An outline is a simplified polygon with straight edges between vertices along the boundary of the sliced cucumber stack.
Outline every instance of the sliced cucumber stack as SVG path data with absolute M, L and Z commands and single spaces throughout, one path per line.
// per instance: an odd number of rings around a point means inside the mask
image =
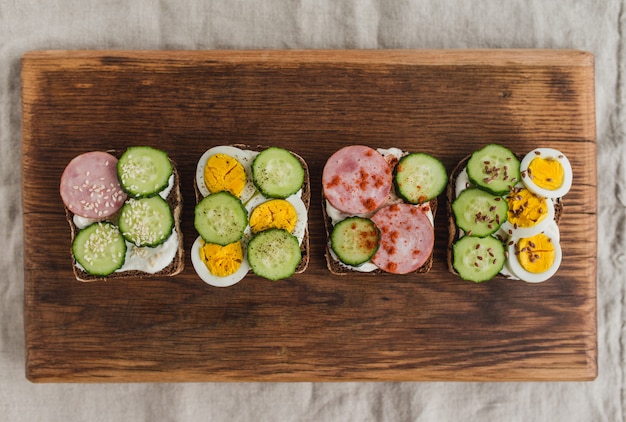
M 501 196 L 507 194 L 515 184 L 521 180 L 520 175 L 520 162 L 513 152 L 506 147 L 496 144 L 489 144 L 483 148 L 474 152 L 468 161 L 467 166 L 467 171 L 470 182 L 478 187 L 487 191 L 495 195 Z
M 476 188 L 470 188 L 465 190 L 456 198 L 452 204 L 452 209 L 457 226 L 464 231 L 466 235 L 483 237 L 496 232 L 501 225 L 507 218 L 508 206 L 507 202 L 502 197 L 493 195 L 483 190 Z
M 412 153 L 401 158 L 396 167 L 394 181 L 398 195 L 411 204 L 421 204 L 429 201 L 441 194 L 445 188 L 447 183 L 447 173 L 443 164 L 437 159 L 425 153 Z
M 170 206 L 164 199 L 159 196 L 137 199 L 130 199 L 125 203 L 120 212 L 119 219 L 119 228 L 125 239 L 139 247 L 154 247 L 159 245 L 169 238 L 173 230 L 174 224 L 174 218 Z
M 85 271 L 92 275 L 99 276 L 107 276 L 123 266 L 127 248 L 124 238 L 116 226 L 112 224 L 104 222 L 99 222 L 90 225 L 79 232 L 74 239 L 72 246 L 72 251 L 75 258 Z
M 118 177 L 122 188 L 131 196 L 136 198 L 153 196 L 168 186 L 170 177 L 173 171 L 173 167 L 166 152 L 147 146 L 138 146 L 128 148 L 120 158 L 117 164 Z
M 257 275 L 272 280 L 277 280 L 287 278 L 294 274 L 297 267 L 301 260 L 301 251 L 297 238 L 283 229 L 270 229 L 257 233 L 250 241 L 247 248 L 247 256 L 251 269 Z
M 356 217 L 349 217 L 336 224 L 333 228 L 331 236 L 331 248 L 336 253 L 338 258 L 345 264 L 353 266 L 359 266 L 371 259 L 378 249 L 380 240 L 380 231 L 372 220 L 366 218 Z
M 241 239 L 248 224 L 248 215 L 246 210 L 242 203 L 237 197 L 226 191 L 211 194 L 202 199 L 195 207 L 194 226 L 204 241 L 208 243 L 213 243 L 224 246 L 237 241 Z
M 491 236 L 483 237 L 464 236 L 453 245 L 453 266 L 462 279 L 479 283 L 489 280 L 496 276 L 502 269 L 506 259 L 504 247 L 501 242 Z
M 300 161 L 290 151 L 277 147 L 270 147 L 259 153 L 255 158 L 252 164 L 252 169 L 253 183 L 261 193 L 267 197 L 284 199 L 301 189 L 304 181 L 305 171 Z

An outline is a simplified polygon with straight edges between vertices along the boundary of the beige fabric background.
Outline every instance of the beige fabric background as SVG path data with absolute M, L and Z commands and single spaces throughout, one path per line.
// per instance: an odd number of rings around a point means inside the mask
M 0 257 L 0 419 L 10 421 L 105 421 L 288 420 L 319 421 L 331 420 L 518 421 L 622 421 L 625 417 L 625 300 L 626 187 L 624 123 L 626 118 L 626 27 L 625 0 L 590 1 L 488 0 L 480 2 L 440 1 L 330 0 L 310 1 L 250 0 L 177 1 L 67 0 L 0 0 L 0 238 L 4 243 Z M 578 383 L 233 383 L 172 384 L 34 385 L 24 378 L 22 231 L 20 174 L 21 130 L 19 70 L 21 54 L 32 49 L 281 49 L 304 48 L 502 48 L 506 47 L 583 49 L 595 53 L 599 187 L 599 229 L 598 308 L 599 376 L 594 382 Z

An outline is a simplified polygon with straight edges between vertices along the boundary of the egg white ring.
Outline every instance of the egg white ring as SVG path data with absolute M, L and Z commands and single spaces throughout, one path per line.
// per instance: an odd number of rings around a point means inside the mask
M 239 197 L 243 204 L 248 201 L 256 192 L 252 177 L 252 163 L 258 152 L 248 150 L 244 150 L 231 146 L 216 146 L 206 151 L 198 161 L 196 172 L 196 182 L 198 189 L 203 196 L 207 196 L 211 193 L 206 185 L 204 178 L 204 169 L 209 158 L 217 153 L 225 154 L 237 160 L 243 166 L 246 176 L 246 183 L 242 192 Z
M 539 222 L 533 226 L 529 227 L 519 227 L 515 228 L 514 224 L 507 219 L 501 226 L 501 229 L 509 235 L 509 236 L 522 238 L 525 237 L 530 237 L 544 231 L 554 220 L 555 212 L 553 200 L 549 198 L 544 198 L 547 205 L 547 215 Z
M 306 233 L 308 220 L 308 213 L 305 205 L 298 193 L 290 196 L 285 199 L 287 201 L 294 207 L 297 215 L 297 221 L 292 234 L 297 238 L 300 245 L 302 245 L 303 240 Z M 249 216 L 250 216 L 255 208 L 265 202 L 272 200 L 260 194 L 253 197 L 245 206 Z M 249 223 L 244 232 L 245 245 L 247 244 L 252 235 Z
M 573 180 L 573 174 L 571 164 L 565 155 L 556 149 L 548 148 L 536 148 L 525 156 L 522 160 L 520 166 L 520 171 L 522 175 L 522 181 L 529 190 L 538 195 L 549 198 L 557 198 L 562 197 L 570 191 Z M 528 167 L 534 158 L 551 158 L 557 160 L 562 166 L 564 173 L 564 179 L 562 185 L 558 188 L 553 190 L 540 187 L 534 183 L 528 173 Z
M 250 270 L 250 267 L 247 260 L 247 252 L 245 247 L 243 247 L 243 260 L 239 269 L 234 273 L 230 275 L 221 277 L 212 275 L 205 263 L 200 256 L 200 248 L 203 246 L 204 242 L 201 237 L 197 237 L 192 246 L 191 251 L 191 260 L 194 268 L 199 277 L 206 283 L 215 287 L 228 287 L 237 283 L 245 277 Z
M 544 273 L 532 273 L 524 269 L 520 263 L 515 252 L 515 247 L 516 245 L 522 237 L 512 237 L 508 245 L 508 252 L 507 269 L 510 270 L 513 275 L 522 280 L 529 283 L 539 283 L 545 281 L 553 276 L 559 269 L 562 259 L 562 250 L 558 239 L 559 237 L 558 227 L 555 233 L 553 227 L 544 232 L 552 241 L 552 243 L 555 249 L 555 258 L 553 264 Z

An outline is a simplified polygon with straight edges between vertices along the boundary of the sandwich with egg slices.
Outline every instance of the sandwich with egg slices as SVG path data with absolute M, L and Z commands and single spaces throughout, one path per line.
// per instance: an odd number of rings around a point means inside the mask
M 560 151 L 549 148 L 538 148 L 520 157 L 507 148 L 497 144 L 489 144 L 460 161 L 451 174 L 447 189 L 448 241 L 447 261 L 449 270 L 464 279 L 475 282 L 483 282 L 498 276 L 534 283 L 542 282 L 553 276 L 560 266 L 562 256 L 558 223 L 563 213 L 562 198 L 572 186 L 572 170 L 569 161 Z
M 427 273 L 432 265 L 434 241 L 434 219 L 437 209 L 437 196 L 444 191 L 447 181 L 446 169 L 439 160 L 425 153 L 410 153 L 397 148 L 377 149 L 362 145 L 350 145 L 340 149 L 330 156 L 324 168 L 322 178 L 322 206 L 327 237 L 326 252 L 327 267 L 332 274 L 341 275 L 360 273 L 369 275 Z
M 303 158 L 293 152 L 279 147 L 251 146 L 237 144 L 212 147 L 203 154 L 198 162 L 195 179 L 196 205 L 194 212 L 194 225 L 199 235 L 191 248 L 191 259 L 198 276 L 208 284 L 218 287 L 227 287 L 237 283 L 250 273 L 272 280 L 284 279 L 306 271 L 309 259 L 308 212 L 310 200 L 310 186 L 308 166 Z
M 81 281 L 107 280 L 117 278 L 138 278 L 156 276 L 174 276 L 184 269 L 184 252 L 180 218 L 182 210 L 182 197 L 180 189 L 180 176 L 175 164 L 165 152 L 148 146 L 134 146 L 119 154 L 115 152 L 92 151 L 77 156 L 67 165 L 61 177 L 60 192 L 71 232 L 73 267 L 75 278 Z

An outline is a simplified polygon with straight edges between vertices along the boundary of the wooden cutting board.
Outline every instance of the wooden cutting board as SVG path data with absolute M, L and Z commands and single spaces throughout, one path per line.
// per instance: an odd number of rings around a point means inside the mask
M 24 228 L 26 376 L 36 382 L 407 380 L 592 380 L 597 376 L 596 259 L 596 151 L 593 55 L 578 51 L 530 50 L 397 51 L 45 51 L 26 53 L 22 63 L 23 128 L 22 162 Z M 322 168 L 329 155 L 343 145 L 356 144 L 427 152 L 440 158 L 449 172 L 462 157 L 491 142 L 502 143 L 521 155 L 536 147 L 556 147 L 571 159 L 575 184 L 566 198 L 561 230 L 564 261 L 556 276 L 540 285 L 497 279 L 481 284 L 468 283 L 447 272 L 445 205 L 435 219 L 436 239 L 433 268 L 427 275 L 337 277 L 326 271 L 320 185 Z M 231 288 L 213 288 L 195 275 L 188 253 L 196 234 L 192 222 L 195 161 L 211 146 L 233 143 L 276 145 L 291 149 L 306 158 L 311 170 L 312 206 L 310 211 L 311 257 L 308 272 L 276 283 L 250 276 Z M 82 283 L 72 277 L 69 230 L 58 191 L 59 179 L 66 164 L 76 155 L 91 150 L 122 149 L 132 145 L 152 145 L 167 150 L 180 167 L 185 202 L 183 230 L 186 252 L 186 270 L 177 277 Z

